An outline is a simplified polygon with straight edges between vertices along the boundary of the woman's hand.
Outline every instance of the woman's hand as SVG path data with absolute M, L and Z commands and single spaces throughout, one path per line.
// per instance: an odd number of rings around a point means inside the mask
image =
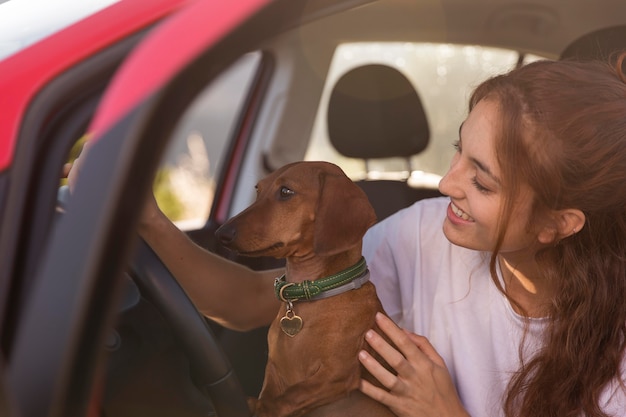
M 373 330 L 368 331 L 366 339 L 370 346 L 396 371 L 397 376 L 390 372 L 364 350 L 359 353 L 359 359 L 365 367 L 387 390 L 375 386 L 365 380 L 361 380 L 361 391 L 372 398 L 386 405 L 398 416 L 418 416 L 422 417 L 435 416 L 458 416 L 469 417 L 468 413 L 464 410 L 444 361 L 426 338 L 400 329 L 385 315 L 378 313 L 376 320 L 379 327 L 398 348 L 398 351 Z

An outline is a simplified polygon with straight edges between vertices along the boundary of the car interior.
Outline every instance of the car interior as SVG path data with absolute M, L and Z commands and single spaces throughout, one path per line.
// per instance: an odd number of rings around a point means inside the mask
M 335 79 L 327 92 L 324 88 L 338 39 L 344 42 L 385 42 L 402 40 L 401 36 L 415 31 L 429 14 L 409 6 L 387 8 L 390 2 L 375 2 L 366 6 L 320 19 L 282 35 L 263 45 L 261 55 L 255 59 L 256 71 L 267 71 L 271 75 L 251 77 L 250 84 L 266 94 L 241 168 L 239 181 L 226 210 L 220 205 L 219 174 L 213 203 L 203 228 L 188 231 L 199 242 L 222 255 L 257 269 L 281 266 L 280 260 L 241 258 L 220 247 L 211 234 L 225 220 L 251 202 L 255 180 L 286 163 L 307 158 L 307 132 L 314 129 L 313 115 L 320 111 L 325 112 L 327 140 L 331 149 L 347 162 L 345 166 L 358 163 L 360 169 L 353 179 L 367 192 L 380 220 L 420 199 L 439 196 L 438 190 L 431 184 L 414 185 L 409 180 L 412 172 L 421 169 L 413 157 L 422 153 L 430 144 L 432 122 L 417 87 L 396 67 L 378 62 L 369 62 L 349 69 Z M 210 408 L 204 395 L 198 392 L 198 384 L 189 382 L 188 373 L 195 379 L 195 369 L 189 367 L 187 350 L 181 347 L 181 336 L 169 319 L 152 311 L 154 301 L 140 297 L 122 309 L 116 338 L 122 342 L 110 347 L 110 366 L 105 408 L 107 415 L 132 415 L 132 407 L 149 407 L 153 415 L 168 415 L 167 409 L 176 409 L 177 415 L 198 415 Z M 550 59 L 572 59 L 607 58 L 610 52 L 621 47 L 623 26 L 604 29 L 582 37 L 559 52 L 564 39 L 552 45 L 525 43 L 513 39 L 504 22 L 520 19 L 534 19 L 550 22 L 550 14 L 539 10 L 495 13 L 493 26 L 504 32 L 502 36 L 489 39 L 491 45 L 517 48 L 514 65 L 522 64 L 527 53 Z M 260 390 L 267 351 L 266 327 L 248 332 L 238 332 L 223 328 L 209 321 L 209 325 L 236 372 L 247 396 L 256 396 Z M 469 43 L 473 39 L 451 29 L 448 24 L 445 38 L 427 32 L 414 35 L 421 40 Z M 153 392 L 161 392 L 159 410 L 154 410 Z M 397 21 L 395 33 L 378 21 Z M 395 171 L 376 170 L 387 162 Z M 286 60 L 291 61 L 289 71 L 282 68 Z M 376 18 L 380 14 L 386 15 L 387 19 Z M 130 288 L 136 285 L 129 279 Z
M 373 159 L 398 158 L 406 160 L 406 171 L 413 172 L 411 157 L 420 153 L 427 147 L 430 137 L 428 120 L 417 92 L 409 80 L 398 70 L 392 67 L 378 64 L 370 64 L 352 69 L 343 75 L 334 85 L 328 105 L 327 124 L 330 143 L 342 156 L 364 160 L 366 174 L 365 179 L 356 179 L 356 183 L 364 190 L 375 210 L 379 221 L 421 199 L 441 195 L 437 189 L 423 186 L 417 187 L 409 183 L 406 178 L 393 179 L 371 178 L 368 162 Z
M 330 70 L 339 42 L 398 42 L 410 32 L 409 41 L 452 43 L 476 43 L 514 50 L 516 55 L 511 65 L 522 65 L 529 54 L 548 59 L 573 59 L 608 58 L 609 53 L 621 47 L 623 27 L 603 29 L 581 37 L 570 45 L 566 34 L 558 31 L 563 37 L 545 42 L 528 35 L 519 40 L 510 32 L 507 22 L 514 26 L 533 20 L 532 30 L 548 30 L 554 16 L 542 8 L 494 13 L 490 29 L 502 31 L 498 37 L 472 35 L 446 27 L 445 37 L 427 30 L 416 34 L 420 27 L 430 27 L 423 21 L 432 16 L 420 9 L 395 2 L 373 2 L 372 4 L 320 19 L 282 35 L 263 45 L 261 55 L 253 62 L 272 75 L 251 79 L 267 85 L 256 85 L 265 95 L 245 158 L 240 168 L 238 183 L 226 210 L 220 205 L 219 170 L 215 170 L 218 184 L 207 220 L 202 228 L 188 231 L 191 237 L 211 250 L 256 269 L 281 266 L 278 260 L 241 258 L 220 247 L 212 237 L 213 231 L 227 218 L 235 214 L 252 201 L 254 181 L 286 163 L 306 158 L 310 152 L 307 132 L 315 131 L 313 114 L 324 113 L 327 146 L 347 171 L 357 164 L 352 177 L 367 192 L 380 220 L 420 199 L 441 196 L 432 181 L 416 185 L 410 181 L 412 172 L 422 169 L 417 158 L 432 143 L 431 126 L 433 121 L 417 87 L 398 67 L 374 60 L 349 68 L 331 80 Z M 209 322 L 222 348 L 233 365 L 247 395 L 256 396 L 261 388 L 266 353 L 266 328 L 243 333 L 226 329 Z M 160 382 L 144 369 L 136 372 L 150 380 L 137 384 L 111 370 L 112 385 L 129 396 L 109 392 L 111 408 L 117 416 L 125 410 L 131 397 L 136 401 L 142 395 L 128 394 L 130 385 L 154 392 L 148 386 Z M 205 399 L 194 392 L 196 388 L 180 384 L 183 400 L 175 406 L 180 411 L 186 409 L 191 413 L 203 408 Z M 175 336 L 169 335 L 166 342 L 148 344 L 153 356 L 170 355 L 178 343 Z M 172 380 L 171 372 L 184 379 L 186 370 L 162 370 L 161 378 Z M 390 31 L 381 21 L 396 21 L 396 31 Z M 165 333 L 158 325 L 151 337 L 162 338 Z M 125 311 L 120 320 L 130 326 L 136 325 L 134 320 L 123 320 L 131 311 Z M 146 354 L 141 353 L 135 363 L 145 361 Z M 113 350 L 111 356 L 125 356 L 121 351 Z M 392 167 L 389 171 L 381 170 L 380 165 Z M 465 97 L 458 95 L 457 99 L 464 105 Z M 289 59 L 290 69 L 282 68 Z M 154 370 L 147 362 L 144 367 Z M 464 68 L 450 68 L 462 72 Z M 384 15 L 387 19 L 374 17 Z
M 486 77 L 538 59 L 610 59 L 612 53 L 626 48 L 626 3 L 606 0 L 605 7 L 555 0 L 540 4 L 525 2 L 503 4 L 495 0 L 473 2 L 384 0 L 327 2 L 320 0 L 301 5 L 301 19 L 289 23 L 288 29 L 250 49 L 207 86 L 189 81 L 198 94 L 179 119 L 154 181 L 154 192 L 163 211 L 200 246 L 256 270 L 282 266 L 281 259 L 241 257 L 222 247 L 213 234 L 219 226 L 253 202 L 255 182 L 274 170 L 293 161 L 322 159 L 337 163 L 368 194 L 379 221 L 421 199 L 440 196 L 436 182 L 444 175 L 471 88 Z M 244 332 L 227 329 L 201 316 L 152 250 L 139 238 L 125 276 L 116 322 L 104 347 L 106 359 L 101 416 L 190 416 L 222 415 L 209 398 L 228 397 L 241 386 L 244 395 L 254 397 L 260 392 L 267 353 L 267 327 Z M 91 77 L 73 86 L 84 93 L 71 103 L 53 102 L 69 112 L 81 104 L 79 115 L 54 114 L 54 123 L 48 123 L 51 110 L 31 127 L 41 130 L 41 141 L 81 137 L 105 87 L 125 55 L 139 42 L 143 33 L 87 65 L 92 65 Z M 206 360 L 206 351 L 220 351 L 234 370 L 233 380 L 215 390 L 207 387 L 215 376 L 230 372 L 221 361 Z M 42 246 L 51 230 L 38 225 L 24 244 Z M 73 143 L 66 141 L 46 163 L 61 165 Z M 56 198 L 56 184 L 36 194 L 46 204 Z M 23 301 L 15 300 L 8 311 L 17 318 Z M 26 271 L 35 267 L 35 259 L 23 259 L 19 267 Z M 25 298 L 31 283 L 22 282 L 20 292 Z M 10 351 L 10 341 L 3 340 L 3 350 Z M 55 100 L 54 91 L 49 89 L 48 99 Z M 90 90 L 81 89 L 85 83 L 95 86 Z M 50 154 L 45 146 L 39 158 Z M 4 403 L 0 388 L 0 415 Z M 41 224 L 49 224 L 49 218 L 40 218 Z

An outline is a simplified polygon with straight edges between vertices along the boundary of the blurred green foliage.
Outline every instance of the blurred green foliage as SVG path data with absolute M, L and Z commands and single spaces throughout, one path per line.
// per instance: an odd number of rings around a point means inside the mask
M 170 170 L 166 168 L 163 168 L 158 171 L 154 182 L 153 189 L 154 195 L 159 207 L 170 220 L 175 221 L 183 218 L 185 207 L 171 189 L 169 178 Z

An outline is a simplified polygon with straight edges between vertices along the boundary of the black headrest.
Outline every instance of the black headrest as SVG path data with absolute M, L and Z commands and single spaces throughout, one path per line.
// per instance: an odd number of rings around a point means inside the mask
M 395 157 L 409 157 L 418 153 L 425 149 L 428 143 L 430 134 L 427 119 L 420 98 L 410 81 L 400 71 L 385 65 L 373 64 L 352 69 L 340 78 L 335 85 L 329 101 L 327 122 L 329 139 L 338 152 L 348 157 L 365 159 Z
M 610 57 L 612 53 L 626 50 L 626 26 L 612 26 L 614 27 L 605 28 L 588 33 L 578 38 L 569 45 L 561 54 L 561 59 L 592 60 L 598 59 L 606 61 Z

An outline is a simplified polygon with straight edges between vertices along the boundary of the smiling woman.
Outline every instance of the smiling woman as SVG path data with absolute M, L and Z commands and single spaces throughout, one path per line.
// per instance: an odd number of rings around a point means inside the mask
M 439 188 L 449 199 L 425 200 L 372 227 L 365 239 L 364 250 L 383 300 L 390 315 L 402 327 L 415 329 L 416 335 L 393 335 L 393 327 L 384 330 L 396 345 L 407 344 L 396 351 L 374 336 L 371 342 L 384 359 L 397 361 L 398 378 L 378 370 L 378 378 L 391 392 L 384 392 L 365 383 L 365 392 L 401 410 L 439 410 L 440 402 L 428 398 L 455 398 L 449 379 L 430 375 L 433 367 L 451 375 L 456 389 L 470 415 L 537 416 L 579 415 L 601 417 L 622 415 L 626 407 L 625 370 L 626 218 L 623 212 L 626 196 L 623 182 L 626 177 L 626 127 L 622 115 L 626 109 L 626 76 L 620 71 L 624 56 L 613 66 L 600 62 L 535 62 L 481 83 L 470 97 L 469 114 L 461 129 L 460 146 Z M 378 366 L 366 355 L 363 362 L 371 370 Z M 423 394 L 426 380 L 433 386 L 427 399 Z

